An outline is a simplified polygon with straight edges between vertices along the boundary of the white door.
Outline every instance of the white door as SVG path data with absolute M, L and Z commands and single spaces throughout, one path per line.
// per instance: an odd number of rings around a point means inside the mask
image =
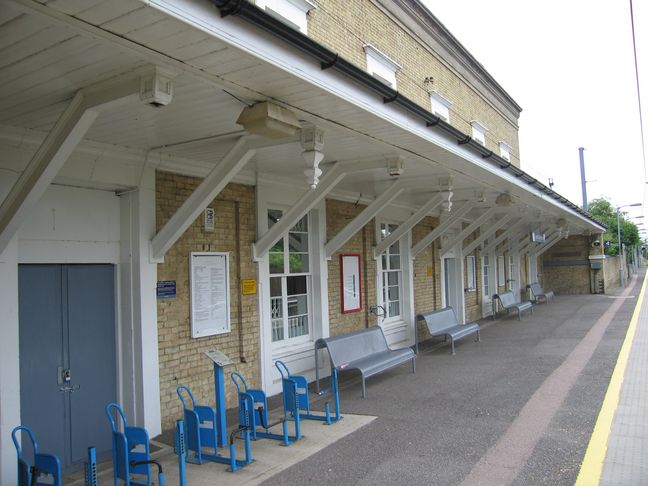
M 442 300 L 444 307 L 452 307 L 455 311 L 459 322 L 464 322 L 464 317 L 465 313 L 464 309 L 463 288 L 463 276 L 462 259 L 451 257 L 442 258 L 443 268 L 443 291 Z
M 482 268 L 482 283 L 481 281 L 482 289 L 482 298 L 481 302 L 482 306 L 482 317 L 487 317 L 492 315 L 492 295 L 496 293 L 497 291 L 495 279 L 495 259 L 490 255 L 484 255 L 481 260 Z
M 519 261 L 519 257 L 516 253 L 515 255 L 508 255 L 508 270 L 507 289 L 513 292 L 516 298 L 520 298 L 520 287 Z

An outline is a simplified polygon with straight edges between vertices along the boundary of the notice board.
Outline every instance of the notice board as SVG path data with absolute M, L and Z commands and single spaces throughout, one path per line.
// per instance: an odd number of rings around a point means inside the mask
M 226 333 L 230 332 L 230 300 L 229 277 L 229 254 L 212 252 L 191 252 L 190 257 L 190 278 L 191 332 L 192 338 L 196 338 Z

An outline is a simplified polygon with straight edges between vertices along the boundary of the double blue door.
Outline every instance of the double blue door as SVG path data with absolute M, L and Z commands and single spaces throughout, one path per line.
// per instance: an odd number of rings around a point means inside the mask
M 83 463 L 89 446 L 96 446 L 99 453 L 109 452 L 111 445 L 108 424 L 103 411 L 105 404 L 116 400 L 115 285 L 114 267 L 110 265 L 19 265 L 20 378 L 21 421 L 34 429 L 41 451 L 58 454 L 65 470 L 74 469 Z

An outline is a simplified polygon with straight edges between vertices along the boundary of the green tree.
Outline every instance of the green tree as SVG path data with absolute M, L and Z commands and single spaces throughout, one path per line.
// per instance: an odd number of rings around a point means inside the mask
M 597 220 L 609 228 L 603 235 L 603 241 L 606 255 L 619 255 L 617 228 L 617 210 L 608 199 L 599 198 L 592 201 L 588 204 L 588 212 Z M 627 247 L 641 245 L 641 240 L 637 226 L 626 218 L 626 214 L 621 211 L 619 220 L 621 231 L 621 241 Z

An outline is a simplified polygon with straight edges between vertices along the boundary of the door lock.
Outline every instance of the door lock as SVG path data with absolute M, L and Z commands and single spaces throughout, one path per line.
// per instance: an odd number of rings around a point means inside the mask
M 65 385 L 61 387 L 60 386 L 59 391 L 64 392 L 68 392 L 72 393 L 80 389 L 80 385 Z

